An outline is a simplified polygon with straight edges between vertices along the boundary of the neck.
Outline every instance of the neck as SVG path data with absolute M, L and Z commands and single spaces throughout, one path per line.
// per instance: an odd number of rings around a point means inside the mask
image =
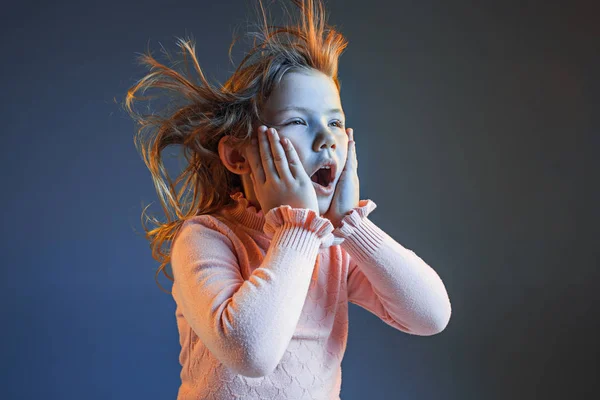
M 261 209 L 260 203 L 258 201 L 255 194 L 251 178 L 250 178 L 249 174 L 244 174 L 240 176 L 243 186 L 244 197 L 249 201 L 249 204 L 255 207 L 257 211 L 260 211 Z

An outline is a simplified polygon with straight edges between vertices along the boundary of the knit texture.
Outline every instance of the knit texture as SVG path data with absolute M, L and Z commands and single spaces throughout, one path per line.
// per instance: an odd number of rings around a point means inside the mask
M 177 400 L 287 399 L 340 400 L 341 362 L 346 348 L 348 331 L 348 301 L 354 303 L 373 313 L 388 325 L 406 333 L 425 336 L 441 332 L 447 324 L 451 313 L 450 301 L 443 283 L 435 271 L 413 252 L 399 244 L 367 218 L 377 205 L 371 200 L 361 200 L 358 207 L 352 210 L 335 230 L 331 222 L 312 210 L 293 208 L 287 205 L 272 209 L 265 215 L 250 204 L 241 191 L 231 195 L 234 205 L 211 215 L 194 216 L 184 223 L 173 242 L 171 263 L 174 276 L 172 292 L 176 305 L 176 318 L 180 339 L 181 384 Z

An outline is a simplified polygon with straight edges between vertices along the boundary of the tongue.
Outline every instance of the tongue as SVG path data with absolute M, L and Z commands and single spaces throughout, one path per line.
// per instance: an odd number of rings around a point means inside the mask
M 320 169 L 310 178 L 313 182 L 317 183 L 322 186 L 327 186 L 326 181 L 327 183 L 326 177 L 326 173 L 327 175 L 328 171 L 324 169 Z

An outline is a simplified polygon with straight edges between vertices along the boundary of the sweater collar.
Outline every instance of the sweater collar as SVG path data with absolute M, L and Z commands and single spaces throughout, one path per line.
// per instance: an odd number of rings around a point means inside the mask
M 263 210 L 259 210 L 257 211 L 255 206 L 251 205 L 249 201 L 241 191 L 238 191 L 229 195 L 234 202 L 229 207 L 225 208 L 224 212 L 232 217 L 241 224 L 247 227 L 255 230 L 262 231 L 265 223 L 265 218 L 263 214 Z

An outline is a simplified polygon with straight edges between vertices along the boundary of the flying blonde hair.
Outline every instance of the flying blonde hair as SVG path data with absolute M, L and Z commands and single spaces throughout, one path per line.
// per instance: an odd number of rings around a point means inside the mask
M 242 187 L 240 177 L 226 169 L 220 160 L 217 147 L 220 139 L 227 134 L 231 137 L 230 145 L 238 150 L 250 141 L 254 122 L 264 123 L 260 116 L 260 110 L 274 88 L 289 71 L 317 70 L 332 78 L 339 92 L 338 59 L 348 44 L 344 36 L 327 24 L 322 0 L 291 0 L 300 11 L 300 21 L 284 26 L 272 26 L 268 24 L 262 0 L 258 0 L 263 22 L 257 32 L 248 33 L 254 37 L 253 46 L 224 85 L 217 88 L 207 81 L 196 57 L 194 40 L 177 38 L 177 45 L 181 47 L 186 69 L 186 76 L 156 61 L 149 53 L 140 55 L 139 62 L 148 66 L 151 71 L 128 90 L 124 104 L 126 110 L 139 126 L 134 142 L 151 174 L 152 179 L 167 220 L 164 224 L 154 218 L 147 217 L 156 227 L 148 230 L 142 219 L 146 239 L 150 241 L 152 257 L 161 264 L 155 275 L 156 282 L 164 292 L 157 278 L 161 270 L 169 280 L 174 281 L 165 268 L 170 261 L 171 248 L 163 249 L 165 242 L 172 242 L 184 222 L 194 216 L 212 213 L 233 203 L 229 195 Z M 149 89 L 163 89 L 174 94 L 175 107 L 165 107 L 160 114 L 143 115 L 135 112 L 132 106 L 134 100 L 147 100 L 155 97 L 135 97 L 140 90 L 142 94 Z M 187 163 L 185 169 L 172 182 L 161 160 L 161 152 L 170 145 L 181 145 Z M 188 53 L 200 81 L 193 82 L 187 62 Z M 229 49 L 229 58 L 235 42 L 235 38 Z M 175 186 L 183 182 L 178 194 Z M 142 213 L 143 218 L 146 214 L 147 206 Z

